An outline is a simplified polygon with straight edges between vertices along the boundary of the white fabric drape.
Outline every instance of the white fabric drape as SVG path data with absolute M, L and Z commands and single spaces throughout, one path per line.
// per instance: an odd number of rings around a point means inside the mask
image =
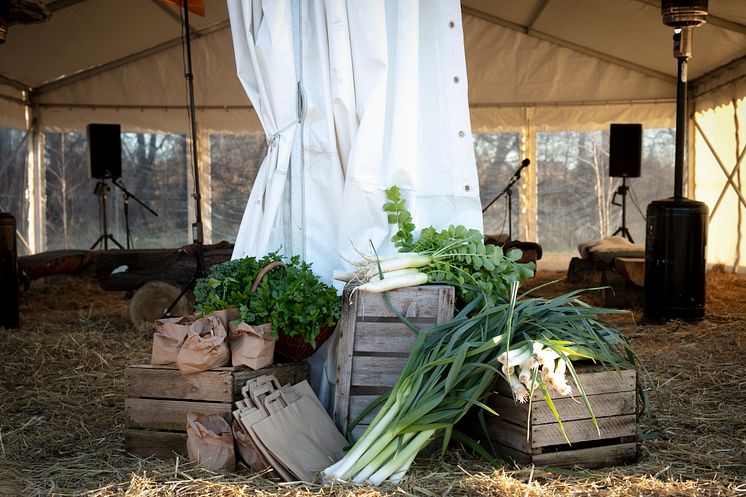
M 469 119 L 466 74 L 459 1 L 415 1 L 319 0 L 302 2 L 228 0 L 238 74 L 272 144 L 253 187 L 236 242 L 234 256 L 257 255 L 281 248 L 302 255 L 322 278 L 330 282 L 333 269 L 345 269 L 343 260 L 355 258 L 353 246 L 368 250 L 371 241 L 378 251 L 390 251 L 391 229 L 382 210 L 385 189 L 395 184 L 401 188 L 418 227 L 460 224 L 479 229 L 483 227 Z M 294 139 L 298 150 L 294 155 L 301 163 L 296 177 L 288 178 Z M 302 123 L 298 124 L 298 99 L 303 105 Z
M 395 251 L 390 242 L 392 230 L 382 209 L 387 187 L 400 186 L 416 226 L 444 228 L 453 223 L 482 230 L 482 216 L 469 116 L 465 60 L 459 0 L 273 0 L 228 0 L 238 74 L 272 144 L 253 187 L 237 238 L 233 256 L 260 255 L 281 247 L 285 253 L 300 254 L 323 280 L 331 283 L 333 271 L 348 269 L 346 260 L 358 259 L 355 248 L 370 251 L 371 243 L 380 254 Z M 311 359 L 312 386 L 327 405 L 335 380 L 334 338 Z M 300 116 L 295 106 L 302 101 Z
M 257 113 L 268 140 L 268 152 L 258 171 L 238 233 L 233 257 L 261 256 L 284 245 L 286 238 L 286 226 L 283 199 L 287 185 L 292 147 L 297 133 L 300 128 L 296 95 L 295 55 L 291 2 L 267 2 L 268 7 L 264 9 L 261 2 L 242 2 L 238 0 L 230 0 L 228 4 L 238 76 Z

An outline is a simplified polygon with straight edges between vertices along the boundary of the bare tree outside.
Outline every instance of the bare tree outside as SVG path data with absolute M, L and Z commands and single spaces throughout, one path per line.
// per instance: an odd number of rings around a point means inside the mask
M 212 238 L 214 242 L 225 241 L 234 242 L 258 170 L 267 152 L 264 134 L 242 134 L 240 135 L 211 135 L 210 140 L 211 164 L 212 229 L 213 233 Z
M 28 148 L 27 135 L 25 131 L 7 128 L 0 128 L 0 211 L 11 213 L 15 218 L 17 232 L 20 236 L 17 250 L 19 255 L 24 255 L 28 253 L 28 248 L 25 242 L 27 235 L 28 228 L 27 224 L 28 204 L 25 194 L 26 190 L 26 165 Z
M 519 135 L 516 131 L 511 133 L 480 133 L 474 135 L 474 147 L 479 178 L 481 203 L 483 208 L 487 207 L 507 185 L 514 172 L 520 164 L 519 149 Z M 508 221 L 507 196 L 505 195 L 487 208 L 484 213 L 484 228 L 485 234 L 493 235 L 508 234 Z M 518 194 L 518 184 L 513 187 L 512 204 L 512 216 L 513 232 L 518 234 L 520 225 L 520 214 Z
M 621 224 L 621 207 L 611 203 L 622 179 L 608 177 L 609 131 L 578 132 L 574 131 L 537 133 L 538 204 L 539 242 L 546 251 L 575 252 L 579 243 L 592 242 L 613 234 Z M 673 183 L 674 129 L 645 129 L 643 135 L 643 153 L 641 178 L 628 178 L 627 215 L 626 224 L 635 242 L 644 244 L 645 222 L 645 208 L 650 201 L 669 196 Z

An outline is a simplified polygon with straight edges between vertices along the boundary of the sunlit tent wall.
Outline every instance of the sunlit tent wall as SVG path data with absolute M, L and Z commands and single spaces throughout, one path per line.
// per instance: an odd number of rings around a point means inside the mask
M 609 123 L 642 122 L 644 129 L 642 177 L 630 179 L 627 222 L 635 242 L 644 243 L 644 210 L 651 200 L 672 196 L 675 125 L 676 62 L 672 55 L 671 30 L 661 23 L 659 7 L 654 0 L 498 1 L 464 0 L 462 20 L 464 34 L 474 147 L 479 170 L 482 205 L 487 205 L 501 192 L 524 157 L 532 160 L 513 192 L 513 238 L 541 243 L 545 254 L 540 264 L 564 268 L 579 244 L 611 235 L 620 226 L 621 208 L 610 204 L 621 179 L 608 177 Z M 89 248 L 99 235 L 98 201 L 88 170 L 85 127 L 89 122 L 122 124 L 123 164 L 122 180 L 128 189 L 158 213 L 157 218 L 130 200 L 130 227 L 136 248 L 174 246 L 189 243 L 194 215 L 187 106 L 178 10 L 157 1 L 46 1 L 53 13 L 51 20 L 39 25 L 12 25 L 0 55 L 0 208 L 16 215 L 21 254 L 64 248 Z M 729 0 L 710 0 L 710 21 L 694 31 L 694 55 L 690 63 L 691 120 L 687 195 L 708 203 L 712 215 L 707 260 L 736 270 L 744 268 L 744 189 L 739 158 L 743 158 L 746 85 L 746 3 Z M 204 17 L 190 16 L 197 115 L 200 177 L 206 241 L 234 240 L 258 166 L 267 149 L 262 129 L 237 79 L 226 5 L 212 0 Z M 106 202 L 110 232 L 124 244 L 123 195 L 113 185 Z M 502 198 L 485 211 L 485 233 L 507 233 L 507 208 Z

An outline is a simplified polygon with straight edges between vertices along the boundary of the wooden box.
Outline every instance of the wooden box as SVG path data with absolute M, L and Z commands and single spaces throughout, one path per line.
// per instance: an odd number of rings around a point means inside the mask
M 617 465 L 636 461 L 637 456 L 636 373 L 635 369 L 627 369 L 620 372 L 604 370 L 598 366 L 575 364 L 576 370 L 587 395 L 600 429 L 600 436 L 579 395 L 577 387 L 568 372 L 568 383 L 572 386 L 573 397 L 561 397 L 552 392 L 552 399 L 571 444 L 567 444 L 558 423 L 543 396 L 537 389 L 532 400 L 530 427 L 527 429 L 528 404 L 515 403 L 506 381 L 500 379 L 493 394 L 489 398 L 487 404 L 498 413 L 498 417 L 485 412 L 484 417 L 489 440 L 482 440 L 481 444 L 495 455 L 522 464 L 563 467 L 579 466 L 589 468 Z M 475 436 L 485 434 L 480 422 L 473 413 L 467 418 L 469 426 L 464 428 Z
M 334 420 L 340 430 L 345 433 L 349 424 L 374 400 L 381 394 L 391 390 L 402 370 L 416 338 L 415 333 L 397 317 L 387 305 L 382 294 L 356 293 L 350 296 L 354 286 L 348 285 L 345 289 L 337 355 L 337 375 L 334 411 Z M 451 321 L 454 313 L 454 287 L 447 285 L 425 285 L 395 290 L 387 293 L 392 306 L 418 328 L 422 328 Z M 353 438 L 357 439 L 373 417 L 374 412 L 353 430 Z
M 174 453 L 186 455 L 186 411 L 194 411 L 206 414 L 221 414 L 230 422 L 234 401 L 242 398 L 241 389 L 249 379 L 266 374 L 272 374 L 283 384 L 300 382 L 308 377 L 308 365 L 304 362 L 296 363 L 278 364 L 258 370 L 244 368 L 222 367 L 190 375 L 182 375 L 176 366 L 132 365 L 125 370 L 124 394 L 125 420 L 125 448 L 130 453 L 142 457 L 155 456 L 165 459 L 172 458 Z

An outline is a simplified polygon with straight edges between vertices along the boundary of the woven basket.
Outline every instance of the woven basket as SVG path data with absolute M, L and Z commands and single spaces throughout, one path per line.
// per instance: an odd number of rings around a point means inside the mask
M 300 336 L 288 336 L 283 334 L 278 329 L 278 339 L 275 343 L 275 354 L 285 361 L 301 361 L 311 356 L 316 350 Z M 272 269 L 276 267 L 282 267 L 286 264 L 280 261 L 276 261 L 269 264 L 260 271 L 255 279 L 250 292 L 254 293 L 265 275 Z M 316 348 L 320 347 L 334 332 L 335 326 L 330 327 L 322 327 L 319 334 L 316 338 Z
M 309 344 L 300 336 L 289 336 L 279 333 L 279 337 L 275 344 L 275 354 L 287 361 L 302 361 L 309 357 L 333 334 L 335 327 L 322 327 L 319 334 L 316 338 L 316 349 Z

